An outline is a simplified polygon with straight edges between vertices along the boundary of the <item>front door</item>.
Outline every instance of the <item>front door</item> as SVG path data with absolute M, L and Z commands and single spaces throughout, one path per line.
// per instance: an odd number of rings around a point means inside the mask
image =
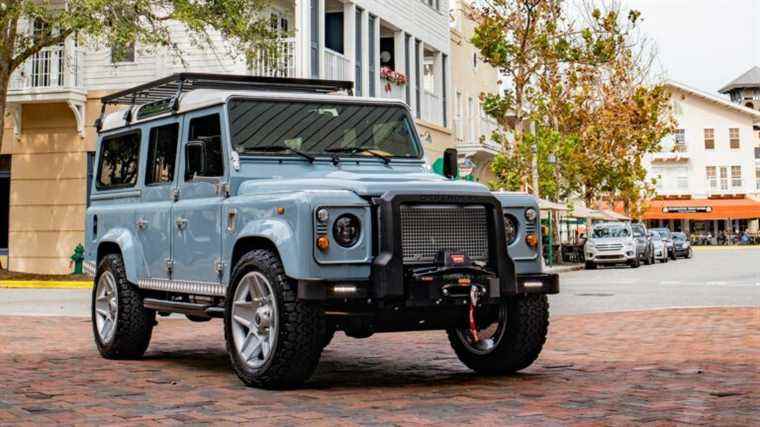
M 221 110 L 207 110 L 186 115 L 183 130 L 182 165 L 182 175 L 178 177 L 178 194 L 172 212 L 173 268 L 172 279 L 198 282 L 220 282 L 221 233 L 222 229 L 221 218 L 222 184 L 225 180 L 223 132 Z M 192 150 L 188 149 L 188 144 L 192 145 Z
M 148 131 L 148 143 L 144 145 L 147 152 L 140 156 L 146 160 L 144 187 L 142 191 L 142 202 L 136 210 L 136 218 L 135 229 L 143 248 L 145 270 L 143 276 L 139 279 L 151 278 L 170 279 L 172 218 L 173 192 L 177 180 L 176 176 L 177 156 L 179 144 L 180 124 L 176 118 L 158 123 Z

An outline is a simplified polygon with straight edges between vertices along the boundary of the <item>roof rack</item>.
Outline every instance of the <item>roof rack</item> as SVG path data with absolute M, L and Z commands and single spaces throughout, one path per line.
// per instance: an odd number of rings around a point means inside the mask
M 341 91 L 345 91 L 352 95 L 353 87 L 353 82 L 347 81 L 287 78 L 203 73 L 178 73 L 163 78 L 111 94 L 101 98 L 102 107 L 101 115 L 95 124 L 99 131 L 105 110 L 107 105 L 127 105 L 131 106 L 155 103 L 168 102 L 172 111 L 177 111 L 179 107 L 179 98 L 181 94 L 198 89 L 239 90 L 258 90 L 315 93 L 329 93 Z M 132 118 L 131 109 L 125 114 L 125 118 L 129 123 Z

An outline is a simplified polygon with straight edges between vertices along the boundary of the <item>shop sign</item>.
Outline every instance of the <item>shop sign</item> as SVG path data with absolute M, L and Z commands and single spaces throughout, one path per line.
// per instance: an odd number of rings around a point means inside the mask
M 712 207 L 708 206 L 687 206 L 667 207 L 667 206 L 662 208 L 663 213 L 708 213 L 712 212 Z

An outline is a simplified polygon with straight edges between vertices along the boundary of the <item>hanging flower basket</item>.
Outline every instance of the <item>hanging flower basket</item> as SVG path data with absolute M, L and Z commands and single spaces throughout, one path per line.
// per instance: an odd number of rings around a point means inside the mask
M 400 86 L 404 86 L 407 82 L 407 77 L 403 74 L 395 71 L 389 67 L 381 67 L 380 72 L 380 78 L 385 81 L 385 91 L 389 93 L 392 89 L 392 85 Z

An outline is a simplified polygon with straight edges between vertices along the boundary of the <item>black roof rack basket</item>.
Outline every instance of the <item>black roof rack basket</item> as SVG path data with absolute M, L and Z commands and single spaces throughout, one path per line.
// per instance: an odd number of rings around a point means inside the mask
M 105 96 L 101 98 L 102 106 L 101 116 L 95 125 L 100 128 L 104 111 L 107 105 L 126 105 L 130 106 L 161 102 L 169 102 L 173 110 L 179 110 L 179 98 L 181 94 L 198 89 L 239 90 L 257 90 L 299 92 L 308 93 L 331 93 L 343 91 L 351 95 L 353 91 L 353 82 L 347 81 L 270 77 L 256 76 L 184 72 L 175 74 Z M 127 112 L 126 121 L 131 122 L 131 114 Z

